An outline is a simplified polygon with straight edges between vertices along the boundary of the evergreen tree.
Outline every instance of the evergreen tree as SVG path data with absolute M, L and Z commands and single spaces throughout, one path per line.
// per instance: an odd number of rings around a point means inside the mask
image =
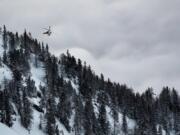
M 7 49 L 7 42 L 8 40 L 6 27 L 4 24 L 3 29 L 3 47 L 6 52 Z
M 39 129 L 45 132 L 46 132 L 47 122 L 47 120 L 46 115 L 40 114 L 40 115 L 39 119 L 40 117 L 39 125 Z
M 167 135 L 169 135 L 169 131 L 170 131 L 172 122 L 171 119 L 172 121 L 170 109 L 171 104 L 171 100 L 170 89 L 168 87 L 164 87 L 161 93 L 160 92 L 159 100 L 161 108 L 161 113 L 160 111 L 161 115 L 160 120 L 162 124 L 163 128 L 166 132 Z
M 157 135 L 163 135 L 162 131 L 162 127 L 160 126 L 159 126 Z
M 42 128 L 43 121 L 43 117 L 41 113 L 40 115 L 40 120 L 39 125 L 39 129 L 42 130 L 43 126 Z
M 85 103 L 84 112 L 84 116 L 83 114 L 84 118 L 83 122 L 84 124 L 83 123 L 85 134 L 86 135 L 88 135 L 99 134 L 95 132 L 97 132 L 96 126 L 94 126 L 98 124 L 96 120 L 96 117 L 95 116 L 93 107 L 91 99 L 87 99 L 87 101 Z
M 58 126 L 57 125 L 55 131 L 56 135 L 60 135 L 59 132 Z
M 74 127 L 75 135 L 81 135 L 82 131 L 83 119 L 83 105 L 80 97 L 77 96 L 75 99 L 75 112 L 74 123 Z
M 172 92 L 172 108 L 173 112 L 174 124 L 174 128 L 175 134 L 178 134 L 176 135 L 180 134 L 180 102 L 179 97 L 175 89 L 173 89 Z
M 100 124 L 101 134 L 104 135 L 108 135 L 109 133 L 109 124 L 107 120 L 106 113 L 106 109 L 104 104 L 101 104 L 99 111 L 99 115 L 98 119 Z
M 36 90 L 35 83 L 32 79 L 31 81 L 30 75 L 26 81 L 26 85 L 28 85 L 26 87 L 27 93 L 29 97 L 35 97 L 37 94 Z
M 57 106 L 57 115 L 61 123 L 63 123 L 67 130 L 70 131 L 71 129 L 69 125 L 69 120 L 71 113 L 71 103 L 68 96 L 66 92 L 64 91 L 61 95 L 59 99 L 60 99 L 60 101 Z
M 126 112 L 124 110 L 122 121 L 122 130 L 124 134 L 125 135 L 129 134 L 128 133 L 128 129 L 126 117 Z
M 53 97 L 52 96 L 51 94 L 50 96 L 47 103 L 47 108 L 46 117 L 47 121 L 46 128 L 46 133 L 49 135 L 55 135 L 56 131 L 56 127 L 55 114 L 55 102 Z
M 6 64 L 8 63 L 6 51 L 4 51 L 3 54 L 3 63 Z
M 10 103 L 10 99 L 9 95 L 10 95 L 8 92 L 7 88 L 5 88 L 4 91 L 4 99 L 3 97 L 4 101 L 4 122 L 7 126 L 11 127 L 13 125 L 12 118 L 12 108 Z
M 10 34 L 9 47 L 9 51 L 14 51 L 15 47 L 15 38 L 13 33 Z
M 113 129 L 114 127 L 113 131 L 113 135 L 116 135 L 117 133 L 117 131 L 119 127 L 116 127 L 119 125 L 117 125 L 119 120 L 117 119 L 119 119 L 118 114 L 117 108 L 115 104 L 112 109 L 113 123 Z
M 27 96 L 25 89 L 24 88 L 22 99 L 23 106 L 22 107 L 21 122 L 22 124 L 26 129 L 30 131 L 32 120 L 32 111 L 31 104 Z

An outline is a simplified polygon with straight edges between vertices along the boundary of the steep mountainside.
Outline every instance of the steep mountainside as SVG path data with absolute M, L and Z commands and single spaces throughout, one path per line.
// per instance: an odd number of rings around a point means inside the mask
M 152 88 L 148 88 L 145 92 L 141 94 L 133 92 L 133 89 L 129 88 L 124 84 L 123 85 L 110 81 L 110 79 L 104 80 L 103 73 L 101 76 L 97 76 L 91 68 L 84 62 L 72 56 L 68 51 L 59 58 L 56 57 L 49 52 L 48 44 L 46 47 L 43 43 L 39 43 L 37 39 L 33 39 L 30 34 L 25 31 L 23 35 L 15 34 L 6 30 L 4 25 L 4 29 L 0 36 L 0 119 L 0 134 L 13 135 L 67 135 L 180 135 L 180 100 L 178 94 L 175 89 L 171 89 L 167 87 L 163 88 L 159 96 L 154 96 Z

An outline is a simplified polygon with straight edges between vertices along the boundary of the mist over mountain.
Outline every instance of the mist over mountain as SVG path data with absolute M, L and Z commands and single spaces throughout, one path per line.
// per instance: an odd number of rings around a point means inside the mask
M 150 87 L 142 93 L 135 93 L 133 88 L 128 87 L 128 84 L 123 84 L 106 79 L 103 74 L 97 75 L 91 67 L 80 59 L 75 58 L 68 50 L 65 54 L 61 54 L 61 56 L 57 57 L 51 53 L 48 45 L 40 42 L 36 39 L 32 37 L 30 33 L 26 31 L 21 35 L 8 31 L 5 26 L 4 26 L 0 36 L 0 123 L 0 134 L 7 135 L 64 135 L 180 135 L 180 99 L 178 93 L 175 88 L 170 88 L 165 85 L 158 96 L 153 92 L 153 88 Z

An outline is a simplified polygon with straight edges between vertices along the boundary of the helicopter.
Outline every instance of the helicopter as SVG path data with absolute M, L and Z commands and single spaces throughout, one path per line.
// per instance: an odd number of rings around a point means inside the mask
M 42 33 L 45 34 L 49 36 L 52 34 L 51 28 L 50 25 L 48 29 L 46 28 L 42 28 L 46 30 L 46 31 Z

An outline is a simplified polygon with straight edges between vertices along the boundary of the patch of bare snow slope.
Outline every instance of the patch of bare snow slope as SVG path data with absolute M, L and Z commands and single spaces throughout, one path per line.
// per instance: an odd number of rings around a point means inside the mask
M 107 118 L 109 122 L 111 130 L 113 129 L 114 124 L 114 120 L 112 116 L 111 109 L 107 106 L 106 105 Z M 134 130 L 136 124 L 135 121 L 127 117 L 126 117 L 128 128 L 129 132 L 130 131 Z M 118 115 L 118 123 L 117 124 L 121 126 L 122 124 L 123 115 L 119 112 Z
M 12 129 L 17 133 L 19 134 L 17 135 L 45 135 L 45 133 L 44 133 L 40 130 L 39 129 L 39 124 L 40 120 L 39 122 L 40 118 L 39 120 L 40 113 L 35 110 L 33 110 L 33 118 L 32 123 L 31 130 L 29 131 L 23 127 L 22 126 L 20 122 L 20 117 L 18 116 L 17 115 L 16 120 L 13 125 Z
M 70 81 L 73 88 L 76 92 L 77 95 L 79 95 L 79 90 L 78 79 L 76 79 L 78 78 L 74 79 Z
M 0 124 L 0 134 L 3 135 L 21 135 L 23 134 L 19 134 L 12 129 L 5 125 L 1 123 Z
M 22 126 L 20 122 L 20 117 L 18 116 L 16 116 L 16 120 L 13 125 L 12 129 L 16 131 L 18 133 L 20 134 L 18 135 L 45 135 L 45 133 L 39 129 L 40 117 L 40 115 L 41 113 L 33 109 L 33 116 L 32 123 L 30 131 L 27 130 L 23 127 Z M 39 105 L 39 103 L 40 99 L 38 98 L 34 98 L 30 99 L 31 103 L 34 104 Z
M 43 67 L 44 67 L 43 63 L 38 61 L 38 67 L 36 67 L 34 63 L 35 63 L 35 57 L 33 53 L 31 56 L 30 65 L 31 79 L 33 79 L 35 81 L 35 85 L 38 90 L 39 88 L 40 83 L 43 87 L 45 85 L 44 80 L 45 72 Z
M 0 67 L 0 83 L 1 83 L 5 80 L 3 79 L 11 80 L 12 78 L 12 73 L 10 69 L 4 64 L 3 63 Z

